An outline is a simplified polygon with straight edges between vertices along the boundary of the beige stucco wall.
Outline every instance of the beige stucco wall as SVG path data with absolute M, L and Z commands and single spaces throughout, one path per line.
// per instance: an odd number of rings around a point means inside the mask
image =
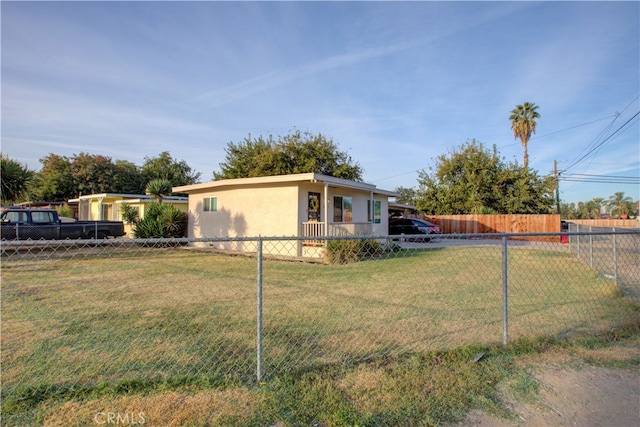
M 287 236 L 298 236 L 298 189 L 297 185 L 268 186 L 256 186 L 237 188 L 230 187 L 216 189 L 212 191 L 194 192 L 189 195 L 189 237 L 197 238 L 208 237 Z M 210 197 L 217 197 L 217 212 L 205 212 L 203 208 L 203 199 Z

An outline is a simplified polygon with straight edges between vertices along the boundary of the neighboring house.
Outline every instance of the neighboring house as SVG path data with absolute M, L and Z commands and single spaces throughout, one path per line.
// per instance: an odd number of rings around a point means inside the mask
M 77 203 L 78 207 L 78 220 L 111 220 L 122 221 L 120 206 L 125 203 L 137 209 L 140 219 L 144 217 L 145 211 L 149 204 L 155 200 L 152 196 L 136 194 L 102 193 L 96 194 L 84 195 L 74 199 L 70 199 L 69 202 Z M 188 212 L 188 198 L 181 196 L 165 196 L 163 199 L 163 204 L 169 204 L 174 206 L 184 212 Z M 128 236 L 132 236 L 132 224 L 125 224 L 125 230 Z
M 73 213 L 73 218 L 77 220 L 78 207 L 76 203 L 66 202 L 35 201 L 29 201 L 25 202 L 17 203 L 13 206 L 29 209 L 59 209 L 66 205 L 70 208 Z
M 308 240 L 293 242 L 283 255 L 305 256 L 304 247 L 322 245 L 324 241 L 311 239 L 315 237 L 341 235 L 388 235 L 388 198 L 400 196 L 394 192 L 378 189 L 374 185 L 313 173 L 222 180 L 176 187 L 172 191 L 189 194 L 188 227 L 188 236 L 192 238 L 280 236 L 310 237 Z M 234 250 L 252 250 L 241 242 L 235 242 Z M 219 244 L 220 248 L 232 249 L 230 244 Z

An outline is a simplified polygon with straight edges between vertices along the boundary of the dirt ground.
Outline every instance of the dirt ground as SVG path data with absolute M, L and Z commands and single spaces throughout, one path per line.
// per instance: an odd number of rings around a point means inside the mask
M 605 368 L 586 365 L 572 367 L 565 364 L 545 364 L 533 366 L 531 373 L 539 384 L 539 392 L 529 403 L 504 398 L 505 404 L 514 415 L 516 419 L 512 421 L 497 418 L 479 411 L 472 412 L 461 426 L 506 427 L 516 426 L 520 427 L 567 426 L 592 427 L 640 427 L 640 374 L 639 370 Z

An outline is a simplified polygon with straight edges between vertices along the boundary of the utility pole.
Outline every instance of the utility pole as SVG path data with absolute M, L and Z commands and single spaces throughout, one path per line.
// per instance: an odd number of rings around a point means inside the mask
M 557 214 L 560 215 L 561 213 L 560 205 L 559 190 L 559 174 L 557 168 L 557 162 L 558 161 L 554 160 L 554 176 L 556 183 L 556 198 Z

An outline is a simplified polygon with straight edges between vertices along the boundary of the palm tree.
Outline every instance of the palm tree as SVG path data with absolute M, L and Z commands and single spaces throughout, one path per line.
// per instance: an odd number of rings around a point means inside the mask
M 528 156 L 527 145 L 532 133 L 535 133 L 536 129 L 536 119 L 540 117 L 540 114 L 536 111 L 539 107 L 533 103 L 526 102 L 522 105 L 517 105 L 511 112 L 509 119 L 512 123 L 511 128 L 516 139 L 520 139 L 524 150 L 523 166 L 526 171 L 528 168 Z
M 624 214 L 629 214 L 631 211 L 630 205 L 634 202 L 631 197 L 625 197 L 623 192 L 617 192 L 610 196 L 607 205 L 610 209 L 610 215 L 619 217 Z
M 596 197 L 592 199 L 592 200 L 594 207 L 593 214 L 594 212 L 594 218 L 596 219 L 600 218 L 601 210 L 602 207 L 604 206 L 605 202 L 604 198 L 600 197 Z
M 0 200 L 13 203 L 26 193 L 30 182 L 34 176 L 34 172 L 28 170 L 27 166 L 21 164 L 5 155 L 0 153 L 0 184 Z
M 164 179 L 155 179 L 148 182 L 146 189 L 146 194 L 154 197 L 155 201 L 161 204 L 164 196 L 170 195 L 172 192 L 172 184 L 170 180 Z
M 594 200 L 590 200 L 592 201 L 589 201 L 584 205 L 587 219 L 595 219 L 599 218 L 599 211 L 600 207 Z

